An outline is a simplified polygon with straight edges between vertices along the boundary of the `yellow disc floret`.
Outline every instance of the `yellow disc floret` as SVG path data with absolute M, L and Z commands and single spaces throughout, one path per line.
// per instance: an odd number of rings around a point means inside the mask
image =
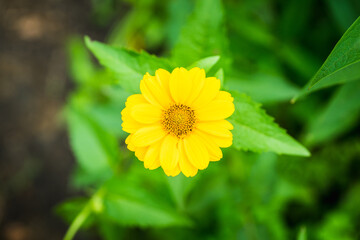
M 182 104 L 175 104 L 168 108 L 169 109 L 163 111 L 163 118 L 161 122 L 165 131 L 179 138 L 181 138 L 185 136 L 190 133 L 193 129 L 194 125 L 196 121 L 194 110 L 187 106 Z

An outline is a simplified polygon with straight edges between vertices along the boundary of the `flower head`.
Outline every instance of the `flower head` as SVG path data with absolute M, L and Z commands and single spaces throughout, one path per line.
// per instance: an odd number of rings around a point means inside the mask
M 167 176 L 175 176 L 182 172 L 186 177 L 197 175 L 198 169 L 206 169 L 210 161 L 219 161 L 222 157 L 221 149 L 232 145 L 232 135 L 230 131 L 234 128 L 225 118 L 231 116 L 234 111 L 233 99 L 228 92 L 220 91 L 220 80 L 214 77 L 206 77 L 204 70 L 196 67 L 189 70 L 182 68 L 176 68 L 170 73 L 162 69 L 158 69 L 153 77 L 148 72 L 140 82 L 141 94 L 134 94 L 127 99 L 125 108 L 122 112 L 123 130 L 130 133 L 125 142 L 130 150 L 135 152 L 138 159 L 144 162 L 145 168 L 155 169 L 161 166 Z

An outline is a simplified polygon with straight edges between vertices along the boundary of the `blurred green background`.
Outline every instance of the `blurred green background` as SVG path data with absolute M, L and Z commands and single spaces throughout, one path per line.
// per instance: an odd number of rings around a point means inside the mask
M 1 112 L 0 195 L 0 238 L 12 240 L 31 239 L 62 239 L 71 223 L 70 231 L 78 239 L 244 239 L 264 240 L 299 239 L 341 240 L 360 239 L 360 80 L 320 90 L 300 99 L 294 104 L 289 103 L 316 73 L 341 37 L 360 14 L 360 2 L 355 0 L 241 0 L 172 0 L 166 1 L 144 0 L 40 1 L 4 0 L 0 2 L 0 89 Z M 248 95 L 263 106 L 279 125 L 311 151 L 312 156 L 308 158 L 293 157 L 271 153 L 255 153 L 240 151 L 232 148 L 224 149 L 224 159 L 213 164 L 193 178 L 177 177 L 168 179 L 160 169 L 153 171 L 146 170 L 143 166 L 124 145 L 125 134 L 121 129 L 121 110 L 132 89 L 121 86 L 115 73 L 100 66 L 85 45 L 84 35 L 111 45 L 171 58 L 179 66 L 186 66 L 204 57 L 219 55 L 225 87 Z M 360 33 L 356 36 L 359 50 Z

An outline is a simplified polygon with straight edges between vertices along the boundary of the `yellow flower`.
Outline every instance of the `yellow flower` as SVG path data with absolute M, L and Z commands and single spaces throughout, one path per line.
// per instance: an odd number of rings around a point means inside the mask
M 176 176 L 181 172 L 187 177 L 196 175 L 199 169 L 204 169 L 208 167 L 209 161 L 219 161 L 222 157 L 221 149 L 232 145 L 232 124 L 224 119 L 232 115 L 234 111 L 233 99 L 230 93 L 220 90 L 220 80 L 214 77 L 206 77 L 204 70 L 196 67 L 189 70 L 182 68 L 175 68 L 171 74 L 163 69 L 158 69 L 153 77 L 147 73 L 140 83 L 141 94 L 134 94 L 127 99 L 125 108 L 122 112 L 123 130 L 130 134 L 125 141 L 129 150 L 134 151 L 138 159 L 144 162 L 144 167 L 152 170 L 161 166 L 167 176 Z

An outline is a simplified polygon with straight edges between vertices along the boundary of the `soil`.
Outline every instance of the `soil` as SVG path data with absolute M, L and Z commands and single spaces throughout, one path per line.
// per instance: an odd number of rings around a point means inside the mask
M 81 36 L 85 34 L 102 41 L 108 29 L 97 27 L 91 20 L 91 0 L 37 0 L 33 1 L 19 0 L 0 0 L 0 148 L 0 239 L 11 240 L 21 240 L 62 239 L 68 225 L 54 214 L 54 208 L 57 204 L 70 197 L 79 194 L 71 190 L 68 180 L 75 163 L 69 145 L 64 123 L 61 117 L 61 110 L 72 87 L 72 84 L 67 74 L 65 43 L 70 36 L 77 35 Z M 87 235 L 81 234 L 75 239 L 95 239 Z

